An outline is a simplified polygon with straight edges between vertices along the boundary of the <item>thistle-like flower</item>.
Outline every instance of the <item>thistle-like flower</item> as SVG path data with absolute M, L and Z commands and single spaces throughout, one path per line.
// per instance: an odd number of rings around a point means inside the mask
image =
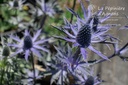
M 36 3 L 37 1 L 37 6 L 39 7 L 36 8 L 34 7 L 30 4 L 28 4 L 29 6 L 32 10 L 29 11 L 34 14 L 36 13 L 34 12 L 37 12 L 37 16 L 47 15 L 51 17 L 53 17 L 54 14 L 56 14 L 56 9 L 55 8 L 57 7 L 57 3 L 56 0 L 50 0 L 47 2 L 44 0 L 37 0 Z
M 67 75 L 67 74 L 72 74 L 70 75 L 69 75 L 68 76 L 74 76 L 73 77 L 76 85 L 97 85 L 102 82 L 98 79 L 98 77 L 93 76 L 94 73 L 93 72 L 92 65 L 94 64 L 90 64 L 86 62 L 84 62 L 84 61 L 80 55 L 73 55 L 75 54 L 72 50 L 72 49 L 69 45 L 65 45 L 65 47 L 63 46 L 55 47 L 57 51 L 57 55 L 55 57 L 55 62 L 59 62 L 58 63 L 53 65 L 58 65 L 55 67 L 57 67 L 59 71 L 55 74 L 54 74 L 52 78 L 52 82 L 56 80 L 60 80 L 61 79 L 60 75 L 61 77 L 62 66 L 63 68 L 63 78 L 67 80 L 69 85 L 70 81 L 69 80 L 71 79 L 68 77 L 67 76 Z M 76 58 L 78 59 L 74 61 L 74 56 L 80 57 L 78 58 Z M 59 81 L 57 82 L 62 82 L 60 81 Z M 65 76 L 64 74 L 65 72 Z
M 29 56 L 31 52 L 37 56 L 37 57 L 41 57 L 41 55 L 39 51 L 40 50 L 47 52 L 49 52 L 48 49 L 45 48 L 44 45 L 41 45 L 45 43 L 50 39 L 44 39 L 38 40 L 39 35 L 40 37 L 41 30 L 38 30 L 36 34 L 34 34 L 33 38 L 28 31 L 29 30 L 25 30 L 24 37 L 25 38 L 21 40 L 16 36 L 11 35 L 10 38 L 11 38 L 19 43 L 15 44 L 17 43 L 10 44 L 12 43 L 8 44 L 8 45 L 13 47 L 16 48 L 16 52 L 11 56 L 17 55 L 19 53 L 24 53 L 25 55 L 25 59 L 28 60 L 28 56 Z
M 66 50 L 60 46 L 58 47 L 54 46 L 57 51 L 57 53 L 53 58 L 53 62 L 51 62 L 51 66 L 55 69 L 57 70 L 52 76 L 51 80 L 51 84 L 55 82 L 56 82 L 56 84 L 58 84 L 62 85 L 62 83 L 65 84 L 63 83 L 67 84 L 71 83 L 69 81 L 68 74 L 68 70 L 66 69 L 70 69 L 71 65 L 70 66 L 72 59 L 70 59 L 71 57 L 70 53 L 71 54 L 72 54 L 71 51 L 72 50 L 68 48 L 67 50 Z M 57 79 L 57 82 L 56 81 Z
M 56 12 L 54 8 L 57 4 L 58 3 L 54 0 L 50 0 L 49 2 L 45 2 L 45 0 L 39 0 L 36 2 L 40 5 L 41 9 L 38 9 L 38 13 L 42 15 L 42 14 L 46 13 L 44 14 L 48 14 L 47 15 L 52 17 Z
M 91 11 L 91 7 L 89 5 L 88 10 L 86 10 L 82 2 L 81 3 L 81 7 L 84 14 L 84 19 L 81 18 L 76 12 L 69 8 L 67 8 L 70 12 L 76 16 L 77 20 L 74 24 L 71 24 L 64 16 L 64 21 L 65 25 L 61 27 L 54 27 L 61 31 L 65 33 L 68 36 L 66 37 L 55 36 L 56 38 L 60 38 L 69 42 L 71 42 L 75 45 L 73 46 L 79 46 L 80 48 L 81 53 L 86 60 L 86 52 L 85 48 L 88 48 L 101 57 L 108 60 L 108 58 L 99 51 L 95 49 L 92 45 L 94 43 L 98 43 L 104 41 L 107 43 L 114 43 L 110 41 L 105 41 L 109 38 L 108 37 L 114 38 L 109 35 L 105 34 L 112 26 L 110 25 L 99 25 L 99 23 L 101 23 L 108 19 L 110 16 L 111 15 L 106 16 L 101 19 L 99 17 L 103 9 L 102 7 L 98 12 L 97 12 L 93 14 Z
M 64 63 L 62 65 L 64 64 L 65 67 L 63 68 L 67 68 L 71 70 L 72 69 L 73 69 L 76 64 L 77 64 L 73 58 L 73 54 L 72 49 L 69 45 L 67 45 L 64 47 L 61 46 L 57 47 L 55 46 L 56 51 L 57 49 L 57 55 L 56 53 L 55 59 L 57 59 L 60 63 Z
M 87 56 L 85 55 L 87 54 L 85 48 L 85 47 L 88 48 L 97 54 L 101 57 L 105 59 L 109 59 L 99 51 L 93 48 L 93 46 L 91 45 L 93 42 L 97 42 L 99 41 L 94 41 L 93 39 L 94 35 L 92 35 L 91 29 L 90 25 L 86 24 L 83 26 L 79 28 L 80 27 L 77 28 L 72 25 L 73 24 L 68 23 L 70 27 L 71 28 L 66 29 L 68 28 L 64 29 L 66 28 L 63 28 L 55 27 L 60 30 L 66 34 L 67 34 L 68 37 L 64 37 L 56 36 L 54 37 L 59 38 L 67 41 L 73 43 L 74 46 L 79 46 L 80 48 L 81 53 L 83 56 L 85 60 Z M 69 30 L 72 32 L 71 34 L 69 31 Z M 66 22 L 69 22 L 66 20 L 65 18 Z
M 55 4 L 54 2 L 47 2 L 46 4 L 45 0 L 41 0 L 36 2 L 41 6 L 41 10 L 44 10 L 42 11 L 50 16 L 53 16 L 51 15 L 55 14 L 55 12 L 53 8 Z
M 58 47 L 55 46 L 56 51 L 57 49 L 57 53 L 54 58 L 55 58 L 54 61 L 55 62 L 57 62 L 52 64 L 56 66 L 53 66 L 57 69 L 55 70 L 59 70 L 54 74 L 53 73 L 53 78 L 52 76 L 51 81 L 52 83 L 56 81 L 54 80 L 58 80 L 58 82 L 62 82 L 60 81 L 63 76 L 63 82 L 67 84 L 72 83 L 68 80 L 70 80 L 69 76 L 71 77 L 72 76 L 74 77 L 74 81 L 78 81 L 80 82 L 80 83 L 85 81 L 84 78 L 87 79 L 88 76 L 91 76 L 91 69 L 89 64 L 83 61 L 83 57 L 82 59 L 81 55 L 78 55 L 72 51 L 74 49 L 68 45 L 63 45 L 61 46 L 56 46 Z M 77 56 L 78 58 L 77 57 L 76 61 L 74 56 Z M 61 75 L 61 72 L 63 72 L 63 75 Z M 72 75 L 68 75 L 69 74 L 70 74 Z M 63 83 L 58 83 L 61 84 Z M 78 82 L 74 82 L 76 83 Z
M 98 12 L 92 13 L 92 9 L 91 5 L 89 5 L 87 11 L 85 7 L 84 8 L 84 3 L 83 5 L 82 1 L 80 1 L 81 7 L 83 12 L 84 18 L 81 18 L 79 14 L 78 16 L 78 13 L 77 13 L 73 10 L 69 8 L 67 8 L 71 13 L 77 17 L 77 22 L 73 26 L 77 28 L 81 28 L 83 25 L 88 24 L 90 25 L 88 26 L 91 26 L 92 35 L 92 39 L 94 40 L 98 40 L 93 42 L 100 42 L 105 40 L 109 37 L 104 37 L 104 38 L 101 36 L 105 35 L 106 31 L 107 33 L 109 29 L 116 25 L 108 24 L 103 25 L 101 24 L 107 20 L 107 19 L 111 17 L 111 15 L 106 15 L 108 16 L 101 17 L 101 13 L 102 13 L 104 7 L 100 7 L 102 8 L 97 11 Z

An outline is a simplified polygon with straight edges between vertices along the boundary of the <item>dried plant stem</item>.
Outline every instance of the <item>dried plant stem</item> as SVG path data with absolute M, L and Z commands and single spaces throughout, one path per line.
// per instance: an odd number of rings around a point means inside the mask
M 78 57 L 80 53 L 80 48 L 79 46 L 73 56 L 73 65 L 75 63 L 78 58 Z
M 107 57 L 110 59 L 114 57 L 119 55 L 121 51 L 127 47 L 128 45 L 128 41 L 123 47 L 116 52 L 114 52 L 111 56 Z M 101 59 L 94 62 L 97 63 L 95 64 L 101 63 L 107 60 L 105 59 Z
M 74 10 L 75 9 L 76 1 L 77 0 L 74 0 L 73 3 L 73 5 L 72 9 Z M 73 18 L 73 14 L 71 14 L 70 24 L 71 23 L 72 23 Z
M 47 18 L 47 15 L 45 13 L 40 23 L 40 29 L 43 28 L 44 25 Z
M 34 57 L 32 51 L 31 52 L 31 59 L 33 71 L 34 79 L 33 77 L 34 83 L 33 85 L 35 85 L 36 81 L 35 76 L 35 72 L 34 61 Z

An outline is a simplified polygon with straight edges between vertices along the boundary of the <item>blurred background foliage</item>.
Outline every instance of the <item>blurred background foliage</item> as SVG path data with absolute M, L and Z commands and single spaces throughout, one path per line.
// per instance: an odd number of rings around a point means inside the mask
M 27 29 L 31 28 L 36 30 L 37 29 L 40 27 L 38 25 L 34 26 L 33 25 L 26 27 L 20 26 L 19 27 L 20 23 L 25 23 L 32 24 L 39 23 L 43 17 L 43 16 L 36 17 L 36 18 L 32 16 L 32 14 L 28 11 L 31 10 L 29 6 L 25 4 L 28 3 L 34 5 L 35 1 L 36 0 L 27 0 L 23 3 L 22 10 L 17 9 L 13 8 L 10 8 L 9 3 L 9 2 L 13 0 L 0 0 L 0 33 L 4 33 L 14 31 Z M 50 25 L 59 26 L 63 24 L 63 19 L 64 15 L 70 22 L 71 17 L 71 13 L 70 12 L 66 10 L 66 7 L 72 8 L 73 4 L 73 0 L 57 0 L 58 6 L 60 7 L 56 8 L 55 7 L 56 13 L 53 17 L 48 17 L 44 16 L 46 17 L 44 26 L 42 28 L 46 34 L 48 34 L 50 36 L 54 34 L 61 34 L 58 30 L 54 29 L 52 29 L 54 28 Z M 81 8 L 79 3 L 77 2 L 79 1 L 77 1 L 75 9 L 79 14 L 83 14 L 81 12 Z M 47 2 L 48 2 L 48 0 L 44 0 Z

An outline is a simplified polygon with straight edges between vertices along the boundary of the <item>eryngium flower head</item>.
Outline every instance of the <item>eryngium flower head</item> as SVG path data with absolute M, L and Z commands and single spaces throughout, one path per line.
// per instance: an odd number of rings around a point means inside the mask
M 78 32 L 77 37 L 76 35 L 76 40 L 80 45 L 82 47 L 88 47 L 90 45 L 91 41 L 91 30 L 89 25 L 85 25 L 83 26 L 82 26 Z
M 64 84 L 69 85 L 69 82 L 68 73 L 67 69 L 71 67 L 70 65 L 71 63 L 71 58 L 70 60 L 72 52 L 71 51 L 71 47 L 70 49 L 69 45 L 64 44 L 66 45 L 62 45 L 62 43 L 59 43 L 59 46 L 54 46 L 57 51 L 57 54 L 56 55 L 52 57 L 53 63 L 52 61 L 50 66 L 52 66 L 52 68 L 56 69 L 56 71 L 52 76 L 51 81 L 51 85 L 52 85 L 53 82 L 56 82 L 57 85 L 62 85 L 62 83 L 66 83 Z M 64 78 L 63 79 L 63 80 L 60 79 Z M 61 82 L 62 81 L 64 82 Z
M 18 42 L 16 45 L 16 43 L 10 44 L 7 45 L 14 47 L 16 50 L 16 52 L 11 56 L 17 55 L 15 54 L 22 53 L 22 51 L 25 55 L 25 59 L 28 60 L 28 55 L 29 57 L 31 50 L 37 57 L 41 57 L 41 55 L 39 51 L 40 50 L 47 52 L 49 52 L 48 49 L 45 48 L 43 44 L 47 42 L 49 39 L 44 39 L 38 40 L 39 35 L 40 37 L 41 30 L 38 30 L 36 34 L 35 33 L 33 37 L 29 34 L 28 30 L 25 30 L 24 37 L 21 41 L 18 37 L 12 35 L 9 37 Z
M 78 29 L 82 27 L 83 25 L 88 24 L 90 27 L 91 25 L 92 36 L 92 40 L 96 40 L 93 42 L 99 42 L 104 40 L 108 38 L 106 37 L 103 38 L 102 35 L 104 35 L 107 31 L 108 33 L 108 30 L 114 26 L 116 25 L 108 24 L 104 24 L 106 25 L 100 24 L 102 23 L 108 19 L 108 17 L 109 19 L 111 15 L 109 15 L 101 17 L 101 14 L 103 10 L 103 7 L 100 7 L 102 8 L 97 11 L 98 12 L 92 13 L 92 7 L 93 6 L 89 5 L 86 11 L 86 7 L 85 9 L 83 2 L 81 0 L 80 2 L 83 13 L 84 18 L 81 18 L 80 15 L 73 10 L 69 8 L 67 8 L 69 12 L 70 11 L 75 17 L 76 15 L 77 21 L 74 25 L 73 23 L 73 27 L 78 28 Z M 70 26 L 66 25 L 67 26 L 69 26 L 65 28 L 67 29 L 68 27 L 68 29 L 72 28 Z
M 105 34 L 109 29 L 113 27 L 113 25 L 99 25 L 99 23 L 101 23 L 108 19 L 111 16 L 109 15 L 108 15 L 104 17 L 101 19 L 99 19 L 99 17 L 103 9 L 102 7 L 98 12 L 97 12 L 93 14 L 92 14 L 91 10 L 91 6 L 89 4 L 88 10 L 86 10 L 82 2 L 81 3 L 81 7 L 84 14 L 84 19 L 83 19 L 73 10 L 69 8 L 67 8 L 68 10 L 69 11 L 76 16 L 77 20 L 76 22 L 72 24 L 64 17 L 64 23 L 65 25 L 61 27 L 54 27 L 61 31 L 65 33 L 68 36 L 66 37 L 54 36 L 57 38 L 59 38 L 65 40 L 69 42 L 72 42 L 74 46 L 80 46 L 80 49 L 81 53 L 86 60 L 86 49 L 85 51 L 84 47 L 87 47 L 95 53 L 97 54 L 101 57 L 108 60 L 107 56 L 106 56 L 99 51 L 94 48 L 93 47 L 91 44 L 96 43 L 103 42 L 103 41 L 111 43 L 114 43 L 107 39 L 111 38 L 110 36 L 112 35 L 108 34 Z M 82 29 L 85 28 L 91 28 L 87 30 Z M 103 37 L 104 36 L 106 37 Z
M 90 45 L 94 42 L 98 42 L 100 40 L 96 41 L 98 40 L 93 40 L 95 37 L 100 35 L 101 34 L 97 35 L 92 35 L 92 33 L 89 25 L 87 24 L 85 24 L 85 25 L 81 27 L 81 26 L 76 27 L 71 24 L 66 20 L 68 23 L 68 25 L 65 26 L 68 26 L 69 24 L 69 26 L 68 30 L 67 28 L 64 28 L 54 27 L 65 33 L 68 37 L 64 37 L 56 36 L 54 37 L 59 38 L 69 42 L 73 43 L 74 46 L 79 46 L 80 48 L 80 52 L 85 60 L 87 57 L 85 47 L 87 48 L 87 47 L 92 51 L 97 54 L 101 57 L 105 59 L 109 59 L 99 51 L 92 47 L 94 46 Z M 80 24 L 79 22 L 78 26 Z
M 89 64 L 83 61 L 83 59 L 81 55 L 76 55 L 78 54 L 74 53 L 73 48 L 66 44 L 66 45 L 59 46 L 55 46 L 56 51 L 57 49 L 57 53 L 53 58 L 53 60 L 52 65 L 49 65 L 55 67 L 56 70 L 58 70 L 54 75 L 53 73 L 53 77 L 51 79 L 52 82 L 56 80 L 58 80 L 57 83 L 58 83 L 61 78 L 60 76 L 62 76 L 61 73 L 62 71 L 63 73 L 63 80 L 64 78 L 63 82 L 67 84 L 65 85 L 69 85 L 70 81 L 69 82 L 69 78 L 68 76 L 74 76 L 72 77 L 77 78 L 78 81 L 83 82 L 85 81 L 84 78 L 87 79 L 88 76 L 90 76 L 92 71 L 91 72 L 91 68 Z M 74 57 L 74 56 L 78 57 L 76 60 Z M 67 76 L 68 73 L 69 75 Z
M 37 12 L 37 16 L 47 15 L 51 17 L 53 17 L 54 14 L 56 14 L 56 9 L 60 10 L 58 9 L 60 8 L 56 6 L 58 6 L 58 4 L 56 0 L 48 0 L 46 3 L 46 0 L 36 0 L 38 7 L 36 8 L 30 5 L 30 6 L 32 10 L 29 11 L 34 14 L 36 13 L 34 12 Z

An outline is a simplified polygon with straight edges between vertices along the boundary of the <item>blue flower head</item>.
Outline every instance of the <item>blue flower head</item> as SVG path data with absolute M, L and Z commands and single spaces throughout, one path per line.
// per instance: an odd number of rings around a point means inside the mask
M 73 48 L 68 45 L 64 45 L 60 46 L 55 46 L 55 48 L 57 51 L 57 53 L 54 57 L 54 62 L 57 62 L 53 64 L 55 68 L 57 71 L 58 72 L 54 73 L 51 79 L 52 84 L 54 82 L 56 81 L 54 80 L 58 80 L 57 83 L 57 84 L 61 84 L 63 83 L 59 83 L 62 77 L 63 77 L 63 81 L 64 83 L 68 83 L 69 85 L 70 81 L 69 83 L 70 78 L 67 76 L 73 76 L 73 77 L 78 79 L 76 80 L 82 79 L 81 81 L 83 82 L 84 79 L 83 78 L 83 76 L 86 80 L 87 78 L 87 77 L 91 75 L 91 69 L 89 64 L 83 61 L 83 57 L 82 59 L 81 55 L 78 55 L 73 52 Z M 79 57 L 75 60 L 74 56 L 75 56 Z M 62 71 L 63 75 L 61 73 Z M 67 75 L 70 74 L 72 75 Z
M 47 15 L 51 17 L 55 16 L 53 15 L 56 14 L 56 9 L 54 9 L 59 7 L 57 7 L 58 5 L 58 4 L 56 0 L 50 0 L 46 2 L 45 0 L 36 0 L 37 4 L 37 8 L 36 8 L 30 4 L 28 4 L 31 9 L 30 12 L 34 14 L 37 12 L 37 16 Z M 58 9 L 58 10 L 59 10 L 60 9 Z
M 38 37 L 40 36 L 41 30 L 38 30 L 36 34 L 34 34 L 33 38 L 28 31 L 29 30 L 25 30 L 24 37 L 23 39 L 20 39 L 16 36 L 11 35 L 10 38 L 11 38 L 17 42 L 18 43 L 12 43 L 14 44 L 9 43 L 8 45 L 13 47 L 17 50 L 16 51 L 12 56 L 17 55 L 19 53 L 24 53 L 25 55 L 25 59 L 28 60 L 28 56 L 29 56 L 31 52 L 35 54 L 37 57 L 41 57 L 41 55 L 39 51 L 40 50 L 47 52 L 49 52 L 48 49 L 47 50 L 44 46 L 44 42 L 45 43 L 50 39 L 44 39 L 38 40 L 39 38 Z
M 56 38 L 60 38 L 69 42 L 71 42 L 75 45 L 73 46 L 79 46 L 80 48 L 81 53 L 83 56 L 85 60 L 87 56 L 86 53 L 87 55 L 85 48 L 83 47 L 87 47 L 94 52 L 103 58 L 107 59 L 107 57 L 100 52 L 93 48 L 94 47 L 90 44 L 93 42 L 90 42 L 90 40 L 91 35 L 90 34 L 87 36 L 88 37 L 81 40 L 80 39 L 85 36 L 81 36 L 84 34 L 80 35 L 79 33 L 80 37 L 76 35 L 75 36 L 71 34 L 67 31 L 64 30 L 65 32 L 68 36 L 69 37 L 65 37 L 55 36 Z M 85 40 L 89 40 L 89 41 L 85 41 Z M 86 35 L 86 34 L 85 33 L 85 35 Z
M 81 18 L 80 15 L 73 10 L 69 8 L 67 8 L 75 17 L 76 15 L 77 21 L 75 22 L 76 23 L 72 25 L 77 28 L 78 28 L 78 29 L 82 27 L 83 25 L 87 24 L 92 28 L 90 28 L 92 32 L 92 36 L 93 40 L 97 40 L 96 39 L 98 40 L 93 42 L 98 42 L 99 40 L 99 42 L 104 40 L 106 38 L 108 37 L 104 37 L 103 39 L 102 35 L 105 35 L 106 32 L 108 32 L 108 30 L 114 26 L 116 25 L 104 24 L 106 25 L 101 24 L 107 20 L 107 19 L 111 17 L 111 15 L 106 15 L 108 16 L 101 17 L 101 13 L 102 13 L 104 7 L 101 7 L 101 9 L 94 13 L 92 13 L 92 7 L 90 4 L 87 9 L 85 8 L 83 3 L 81 2 L 83 1 L 80 1 L 81 7 L 83 12 L 84 18 Z
M 67 9 L 77 17 L 77 22 L 76 22 L 73 24 L 71 24 L 64 16 L 64 22 L 66 24 L 62 27 L 54 27 L 61 31 L 65 33 L 68 36 L 66 37 L 54 36 L 57 38 L 59 38 L 69 42 L 73 43 L 74 46 L 78 46 L 80 47 L 80 51 L 84 59 L 88 58 L 87 57 L 85 48 L 88 48 L 92 51 L 97 54 L 101 57 L 108 60 L 107 56 L 106 56 L 99 51 L 95 49 L 92 45 L 93 43 L 97 43 L 103 41 L 104 39 L 105 41 L 107 37 L 106 36 L 103 40 L 102 38 L 104 37 L 102 37 L 104 34 L 105 33 L 108 31 L 111 26 L 108 25 L 104 26 L 100 26 L 100 28 L 98 24 L 97 26 L 99 27 L 97 27 L 98 31 L 94 32 L 92 31 L 93 23 L 95 23 L 96 22 L 92 13 L 91 14 L 91 10 L 89 6 L 88 11 L 84 9 L 82 2 L 81 5 L 84 13 L 84 17 L 86 17 L 85 19 L 81 19 L 79 15 L 72 10 L 73 9 L 67 8 Z M 106 18 L 100 21 L 104 22 L 102 21 L 106 20 Z M 99 12 L 98 13 L 99 15 Z M 102 28 L 104 29 L 101 29 Z

